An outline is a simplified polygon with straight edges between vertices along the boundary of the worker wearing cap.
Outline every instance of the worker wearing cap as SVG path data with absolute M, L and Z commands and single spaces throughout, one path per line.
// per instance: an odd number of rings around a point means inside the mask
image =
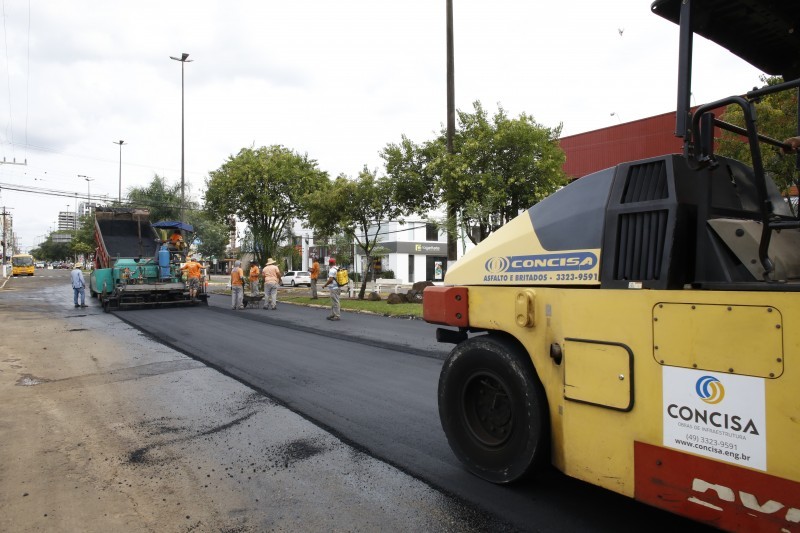
M 200 286 L 200 281 L 202 265 L 198 262 L 196 257 L 193 257 L 180 268 L 181 271 L 186 271 L 187 273 L 190 297 L 193 301 L 196 297 Z
M 335 258 L 329 258 L 329 266 L 328 277 L 322 288 L 326 288 L 330 285 L 331 313 L 327 318 L 329 320 L 336 321 L 340 320 L 341 309 L 340 306 L 340 288 L 336 280 L 336 275 L 338 271 Z

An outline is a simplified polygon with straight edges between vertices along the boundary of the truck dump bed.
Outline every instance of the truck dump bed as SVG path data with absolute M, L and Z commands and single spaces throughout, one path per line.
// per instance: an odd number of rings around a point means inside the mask
M 113 258 L 120 257 L 130 258 L 135 257 L 154 257 L 157 245 L 154 232 L 149 222 L 141 222 L 133 220 L 98 220 L 97 225 L 109 256 Z
M 158 246 L 157 235 L 149 220 L 149 211 L 140 209 L 98 208 L 95 215 L 95 239 L 97 248 L 96 260 L 98 268 L 109 268 L 113 259 L 122 258 L 155 257 Z

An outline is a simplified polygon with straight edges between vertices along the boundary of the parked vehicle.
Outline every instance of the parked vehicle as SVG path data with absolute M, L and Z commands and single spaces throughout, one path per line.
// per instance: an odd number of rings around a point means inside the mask
M 289 285 L 293 287 L 301 285 L 311 286 L 311 279 L 309 271 L 288 271 L 281 278 L 281 286 Z

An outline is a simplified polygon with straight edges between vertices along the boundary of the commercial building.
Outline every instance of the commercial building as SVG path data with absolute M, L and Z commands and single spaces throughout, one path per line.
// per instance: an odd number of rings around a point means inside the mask
M 682 152 L 683 139 L 675 137 L 676 112 L 667 113 L 604 128 L 561 138 L 559 142 L 566 157 L 563 169 L 570 178 L 575 179 L 600 170 L 614 166 L 623 162 L 639 160 L 666 154 Z
M 402 283 L 409 284 L 421 281 L 442 282 L 447 269 L 447 233 L 437 225 L 421 219 L 407 220 L 403 222 L 395 221 L 383 221 L 379 229 L 375 226 L 371 231 L 370 241 L 378 230 L 379 243 L 372 254 L 375 276 L 388 276 Z M 309 257 L 317 257 L 324 269 L 329 257 L 337 255 L 335 248 L 315 241 L 309 230 L 296 228 L 295 246 L 302 251 L 302 264 L 304 269 L 309 269 Z M 355 258 L 350 268 L 352 273 L 363 274 L 368 270 L 367 257 L 354 241 L 347 255 Z M 473 246 L 469 240 L 463 237 L 458 240 L 458 256 L 460 257 Z
M 58 219 L 58 231 L 73 231 L 77 230 L 77 222 L 78 218 L 76 213 L 68 211 L 59 212 Z

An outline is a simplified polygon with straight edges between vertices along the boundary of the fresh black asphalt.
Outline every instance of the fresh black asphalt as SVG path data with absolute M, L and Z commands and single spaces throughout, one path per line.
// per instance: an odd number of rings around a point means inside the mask
M 701 531 L 702 527 L 618 495 L 572 479 L 550 469 L 537 479 L 510 486 L 494 486 L 467 473 L 450 451 L 438 419 L 437 386 L 441 364 L 451 346 L 435 343 L 435 327 L 422 321 L 344 312 L 341 322 L 325 321 L 329 309 L 280 304 L 276 312 L 259 309 L 231 310 L 228 296 L 213 295 L 208 306 L 122 311 L 115 314 L 147 334 L 243 382 L 340 437 L 344 441 L 379 458 L 480 510 L 486 518 L 485 528 L 495 530 L 568 531 Z

